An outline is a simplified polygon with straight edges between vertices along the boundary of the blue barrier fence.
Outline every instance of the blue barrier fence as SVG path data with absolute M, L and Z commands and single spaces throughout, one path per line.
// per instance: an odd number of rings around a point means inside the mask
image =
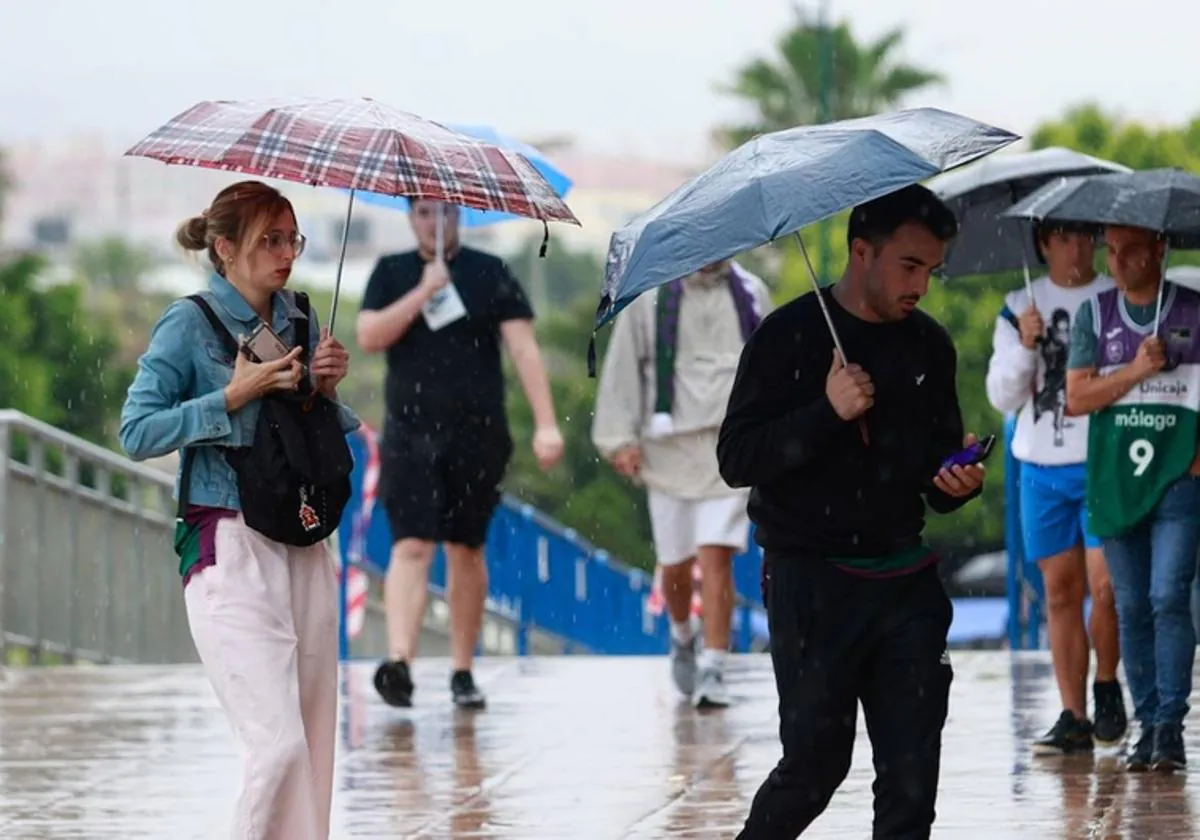
M 601 654 L 656 654 L 667 650 L 670 632 L 666 615 L 652 615 L 647 608 L 652 586 L 651 576 L 619 561 L 536 509 L 506 496 L 491 523 L 486 550 L 489 573 L 489 598 L 518 625 L 518 654 L 528 652 L 529 631 L 536 629 L 564 640 L 568 651 Z M 1010 442 L 1016 424 L 1010 419 L 1004 427 L 1005 480 L 1005 527 L 1007 554 L 1007 638 L 1010 649 L 1035 649 L 1043 645 L 1043 584 L 1037 569 L 1024 563 L 1019 501 L 1020 463 L 1012 456 Z M 734 581 L 737 597 L 734 618 L 733 649 L 741 652 L 766 645 L 766 617 L 761 605 L 760 579 L 761 551 L 751 540 L 748 551 L 734 558 Z M 338 531 L 343 570 L 349 567 L 353 520 L 361 508 L 366 446 L 358 433 L 349 438 L 355 461 L 352 496 Z M 951 632 L 961 643 L 988 636 L 995 608 L 979 598 L 956 601 L 956 625 Z M 386 572 L 392 538 L 385 516 L 377 507 L 366 535 L 362 568 L 375 577 Z M 445 590 L 446 558 L 439 548 L 431 568 L 430 585 L 436 591 Z M 343 590 L 341 632 L 341 655 L 348 656 Z
M 518 655 L 528 652 L 530 631 L 536 629 L 563 639 L 569 652 L 604 654 L 661 654 L 669 648 L 669 623 L 665 615 L 653 615 L 647 607 L 653 581 L 647 573 L 622 563 L 541 512 L 508 496 L 504 498 L 491 524 L 485 552 L 489 573 L 489 597 L 518 624 Z M 733 623 L 732 648 L 744 652 L 766 637 L 766 618 L 760 602 L 760 551 L 753 543 L 748 551 L 734 558 L 736 601 Z M 356 466 L 352 477 L 353 493 L 338 531 L 343 570 L 349 569 L 354 520 L 362 506 L 362 486 L 367 452 L 363 438 L 357 433 L 348 436 Z M 393 540 L 384 514 L 377 506 L 367 529 L 361 567 L 373 576 L 385 573 Z M 444 590 L 446 582 L 446 557 L 439 547 L 429 574 L 431 587 Z M 342 574 L 341 652 L 344 659 L 349 653 L 345 615 L 346 573 Z

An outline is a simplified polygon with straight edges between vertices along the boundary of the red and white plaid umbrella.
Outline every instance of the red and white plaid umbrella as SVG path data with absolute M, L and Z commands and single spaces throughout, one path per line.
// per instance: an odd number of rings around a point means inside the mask
M 364 191 L 511 213 L 544 222 L 559 221 L 580 225 L 573 212 L 525 157 L 367 98 L 343 100 L 255 101 L 204 101 L 184 111 L 128 150 L 125 155 L 153 158 L 168 163 L 239 172 L 254 176 L 352 190 L 342 246 L 343 256 L 354 191 Z M 340 259 L 329 328 L 332 333 L 342 266 Z
M 519 154 L 458 133 L 426 119 L 365 98 L 345 100 L 303 100 L 288 103 L 268 102 L 205 101 L 189 108 L 133 146 L 125 155 L 149 157 L 172 164 L 212 168 L 314 185 L 439 201 L 480 209 L 506 212 L 534 219 L 580 224 L 572 212 L 535 167 Z

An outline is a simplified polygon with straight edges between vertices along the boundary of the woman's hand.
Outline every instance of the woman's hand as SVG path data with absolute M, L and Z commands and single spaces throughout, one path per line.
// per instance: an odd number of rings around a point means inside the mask
M 298 359 L 302 348 L 295 347 L 284 356 L 271 362 L 259 363 L 251 362 L 240 350 L 236 356 L 233 377 L 224 390 L 226 410 L 231 413 L 272 391 L 279 390 L 296 390 L 303 372 L 302 366 Z
M 336 399 L 336 387 L 348 373 L 349 353 L 337 339 L 329 335 L 327 328 L 323 327 L 321 340 L 314 353 L 310 369 L 315 379 L 315 388 L 330 399 Z

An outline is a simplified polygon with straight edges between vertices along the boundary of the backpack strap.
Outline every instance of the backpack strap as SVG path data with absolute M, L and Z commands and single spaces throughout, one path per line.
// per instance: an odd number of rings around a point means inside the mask
M 311 310 L 308 295 L 304 292 L 297 291 L 293 293 L 295 305 L 305 317 L 298 322 L 295 329 L 296 345 L 302 348 L 301 358 L 307 359 L 309 354 L 309 345 Z
M 205 298 L 199 293 L 187 296 L 202 312 L 227 352 L 234 356 L 239 352 L 236 341 L 228 329 L 215 313 Z M 188 506 L 190 483 L 195 447 L 183 447 L 183 463 L 176 517 L 177 521 L 182 521 Z
M 187 299 L 193 301 L 200 309 L 221 342 L 225 351 L 236 357 L 238 350 L 238 344 L 228 329 L 215 313 L 203 295 L 197 293 L 187 296 Z

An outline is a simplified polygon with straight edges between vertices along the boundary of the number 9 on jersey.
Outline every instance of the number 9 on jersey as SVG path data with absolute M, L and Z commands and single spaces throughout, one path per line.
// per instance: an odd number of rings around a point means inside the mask
M 1148 439 L 1137 439 L 1131 443 L 1128 451 L 1130 459 L 1135 466 L 1134 477 L 1140 477 L 1148 468 L 1154 459 L 1155 449 Z

